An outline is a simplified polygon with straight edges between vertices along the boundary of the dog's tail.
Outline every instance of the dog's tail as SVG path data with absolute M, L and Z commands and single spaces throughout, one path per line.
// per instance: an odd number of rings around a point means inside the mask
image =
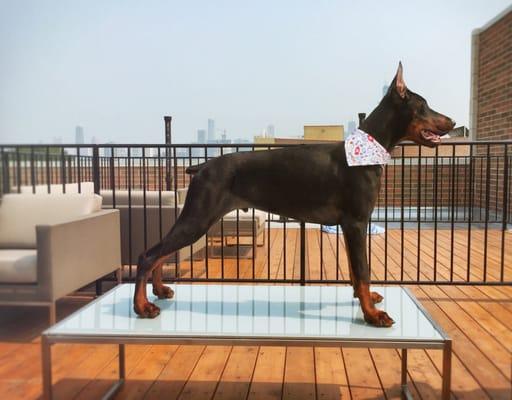
M 206 165 L 206 162 L 199 164 L 190 166 L 186 168 L 185 172 L 188 174 L 193 175 L 195 174 Z

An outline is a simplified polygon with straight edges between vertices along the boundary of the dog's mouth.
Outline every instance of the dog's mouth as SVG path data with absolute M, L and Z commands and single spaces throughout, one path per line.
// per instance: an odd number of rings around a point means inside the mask
M 428 129 L 422 129 L 420 132 L 421 135 L 424 140 L 434 143 L 439 143 L 441 140 L 440 135 L 433 131 Z
M 445 135 L 448 132 L 435 131 L 428 129 L 423 129 L 419 132 L 422 138 L 427 144 L 428 145 L 433 146 L 431 147 L 438 145 L 441 141 L 441 136 Z

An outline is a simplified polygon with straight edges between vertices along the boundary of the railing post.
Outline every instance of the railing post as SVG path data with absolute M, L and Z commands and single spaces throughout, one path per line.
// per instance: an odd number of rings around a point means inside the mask
M 503 185 L 503 194 L 502 217 L 502 230 L 505 231 L 507 230 L 508 218 L 508 205 L 509 201 L 508 197 L 509 193 L 509 164 L 508 147 L 505 143 L 504 154 L 504 162 Z
M 306 275 L 305 256 L 306 247 L 305 244 L 305 222 L 301 220 L 300 225 L 300 282 L 301 286 L 305 286 Z
M 9 160 L 9 153 L 7 152 L 2 151 L 2 193 L 9 193 L 10 191 L 10 179 Z
M 93 146 L 92 170 L 94 188 L 94 192 L 99 195 L 100 191 L 100 167 L 99 150 L 97 145 Z M 102 294 L 102 280 L 101 278 L 95 281 L 95 287 L 96 295 L 99 296 Z
M 100 192 L 100 175 L 99 154 L 99 150 L 97 145 L 94 145 L 93 148 L 92 169 L 94 188 L 94 192 L 97 194 L 101 193 Z
M 164 116 L 165 132 L 165 139 L 166 149 L 165 153 L 166 159 L 166 172 L 165 176 L 166 184 L 166 190 L 169 191 L 171 190 L 172 182 L 170 165 L 169 148 L 168 146 L 172 143 L 171 128 L 172 116 Z
M 508 221 L 508 214 L 509 212 L 508 207 L 509 197 L 508 199 L 509 185 L 509 168 L 508 151 L 508 147 L 505 143 L 504 150 L 504 160 L 503 183 L 503 195 L 502 212 L 502 230 L 501 243 L 500 266 L 500 282 L 504 282 L 505 258 L 505 232 L 507 231 Z
M 359 126 L 360 124 L 361 126 L 364 121 L 366 117 L 366 113 L 358 113 Z

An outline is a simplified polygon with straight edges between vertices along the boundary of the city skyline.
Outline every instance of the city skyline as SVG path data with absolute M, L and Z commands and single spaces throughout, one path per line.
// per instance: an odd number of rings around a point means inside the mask
M 205 144 L 209 143 L 213 144 L 220 143 L 247 143 L 252 141 L 248 139 L 239 137 L 229 137 L 226 129 L 217 129 L 211 131 L 211 137 L 215 139 L 207 139 L 207 129 L 196 129 L 196 136 L 195 140 L 191 140 L 190 143 L 194 143 Z M 75 129 L 74 141 L 64 143 L 61 136 L 52 138 L 52 144 L 106 144 L 104 145 L 113 144 L 123 144 L 122 142 L 118 142 L 111 140 L 108 138 L 97 138 L 93 134 L 88 140 L 88 137 L 83 126 L 77 125 Z M 269 124 L 263 131 L 267 137 L 274 137 L 274 133 L 275 129 L 273 124 Z M 215 120 L 210 117 L 207 121 L 212 127 L 214 129 L 215 124 Z M 218 132 L 222 132 L 219 139 L 217 134 Z

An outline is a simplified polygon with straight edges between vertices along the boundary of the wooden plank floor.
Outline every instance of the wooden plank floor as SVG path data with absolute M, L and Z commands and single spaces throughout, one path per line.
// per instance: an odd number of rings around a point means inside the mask
M 127 348 L 127 382 L 117 399 L 336 399 L 341 398 L 400 399 L 400 353 L 396 350 L 378 349 L 200 346 L 157 346 L 131 345 Z M 452 391 L 454 399 L 511 399 L 512 315 L 512 287 L 409 285 L 418 298 L 454 340 Z M 424 280 L 432 279 L 434 272 L 439 279 L 464 280 L 467 275 L 467 230 L 456 231 L 453 238 L 454 252 L 449 251 L 452 239 L 450 231 L 438 231 L 436 239 L 432 231 L 422 231 L 418 248 L 418 231 L 408 230 L 403 232 L 389 230 L 387 250 L 382 235 L 372 237 L 372 276 L 376 279 L 401 279 L 400 260 L 404 258 L 403 278 L 413 280 L 418 276 L 417 259 L 420 255 L 419 277 Z M 0 307 L 0 399 L 36 399 L 41 397 L 40 333 L 47 325 L 46 310 L 32 307 L 11 309 Z M 117 369 L 116 347 L 111 345 L 58 344 L 54 348 L 54 390 L 57 399 L 98 399 L 116 377 Z M 259 248 L 255 263 L 250 259 L 240 261 L 239 276 L 265 278 L 298 277 L 299 244 L 297 230 L 272 229 L 267 245 Z M 310 279 L 348 279 L 348 273 L 342 238 L 336 241 L 336 235 L 321 234 L 316 230 L 307 230 L 307 274 Z M 441 352 L 436 350 L 414 350 L 409 354 L 409 375 L 411 391 L 416 399 L 438 399 L 441 391 Z M 486 273 L 489 280 L 497 279 L 501 271 L 501 232 L 489 231 Z M 470 249 L 471 279 L 481 279 L 484 272 L 484 231 L 473 230 Z M 90 298 L 64 298 L 58 305 L 59 319 L 85 304 Z M 510 259 L 512 250 L 507 232 L 505 239 L 505 278 L 512 276 Z M 219 260 L 208 259 L 208 277 L 221 276 L 223 270 Z M 225 260 L 224 277 L 237 277 L 236 261 Z M 205 260 L 194 262 L 194 276 L 206 276 Z M 182 263 L 181 270 L 183 276 L 190 276 L 192 266 Z M 270 266 L 266 254 L 270 242 Z M 437 244 L 437 251 L 434 257 L 434 240 Z M 336 259 L 336 247 L 338 247 L 338 270 Z M 387 253 L 386 270 L 383 264 Z M 323 249 L 321 258 L 320 241 Z
M 471 281 L 499 281 L 502 273 L 505 281 L 512 282 L 512 232 L 503 233 L 499 230 L 478 230 L 473 228 L 470 232 L 466 229 L 451 230 L 404 230 L 402 235 L 401 230 L 389 230 L 386 234 L 372 235 L 369 241 L 370 265 L 373 280 L 404 280 L 412 283 L 430 281 L 454 282 Z M 257 256 L 254 260 L 242 256 L 251 253 L 250 245 L 239 251 L 240 256 L 237 267 L 236 252 L 233 248 L 229 251 L 233 256 L 222 263 L 219 258 L 211 258 L 180 264 L 180 276 L 187 278 L 233 278 L 250 279 L 254 277 L 271 280 L 276 279 L 299 279 L 300 269 L 300 246 L 298 229 L 284 229 L 273 228 L 270 235 L 266 234 L 266 243 L 262 246 L 257 246 Z M 313 280 L 349 280 L 348 267 L 342 235 L 320 233 L 320 229 L 307 229 L 306 238 L 307 245 L 306 278 Z M 267 260 L 270 246 L 270 264 Z M 405 269 L 400 270 L 401 259 Z M 501 261 L 503 251 L 503 270 Z

